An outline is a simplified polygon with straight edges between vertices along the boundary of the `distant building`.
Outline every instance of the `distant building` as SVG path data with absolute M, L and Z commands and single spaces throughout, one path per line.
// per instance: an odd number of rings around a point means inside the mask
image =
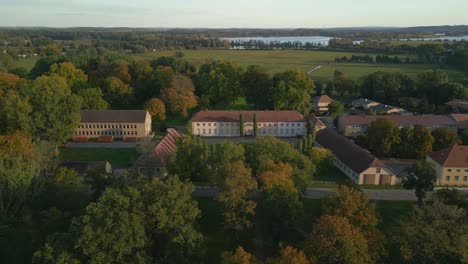
M 361 115 L 343 115 L 338 120 L 338 129 L 346 136 L 357 136 L 367 134 L 367 130 L 371 123 L 380 118 L 385 118 L 394 121 L 400 129 L 406 127 L 412 128 L 416 125 L 421 125 L 426 127 L 432 131 L 433 130 L 439 128 L 449 128 L 457 132 L 457 121 L 449 115 L 391 115 L 383 116 Z
M 257 119 L 257 136 L 290 137 L 302 136 L 306 135 L 306 120 L 303 115 L 296 111 L 240 111 L 218 110 L 201 111 L 195 114 L 190 121 L 192 128 L 192 134 L 204 137 L 237 137 L 241 136 L 240 129 L 240 118 L 243 117 L 243 134 L 247 136 L 254 135 L 254 115 Z
M 355 100 L 351 103 L 353 107 L 358 108 L 368 109 L 372 107 L 380 104 L 380 103 L 370 100 L 364 98 L 360 98 Z
M 183 137 L 183 134 L 174 129 L 168 129 L 165 136 L 157 144 L 151 152 L 143 154 L 133 165 L 137 170 L 139 175 L 143 177 L 162 177 L 166 176 L 166 167 L 169 161 L 171 156 L 177 149 L 176 144 L 177 139 Z
M 396 174 L 381 161 L 371 154 L 371 153 L 355 144 L 354 142 L 342 136 L 333 130 L 328 128 L 317 132 L 316 142 L 315 144 L 319 147 L 331 150 L 335 158 L 334 162 L 335 166 L 357 184 L 382 185 L 393 185 L 398 183 L 400 179 L 397 179 Z
M 453 144 L 451 147 L 438 151 L 430 153 L 425 160 L 433 165 L 438 179 L 438 185 L 451 186 L 468 186 L 468 146 L 462 145 Z
M 315 127 L 317 132 L 318 131 L 326 128 L 325 124 L 313 114 L 309 114 L 306 119 L 311 122 Z
M 89 171 L 94 171 L 102 173 L 108 173 L 108 174 L 112 173 L 112 168 L 111 164 L 107 161 L 65 161 L 61 163 L 60 162 L 59 167 L 64 167 L 66 168 L 75 170 L 76 172 L 82 176 L 86 175 Z
M 468 114 L 468 101 L 466 100 L 462 100 L 456 99 L 446 103 L 446 105 L 450 106 L 455 113 L 459 113 Z
M 81 119 L 80 123 L 76 129 L 75 137 L 81 140 L 83 137 L 90 138 L 95 138 L 109 136 L 116 138 L 143 138 L 151 135 L 151 115 L 145 110 L 81 110 Z
M 328 106 L 334 101 L 332 98 L 327 95 L 323 95 L 321 96 L 320 96 L 313 98 L 312 102 L 313 106 L 313 109 L 317 112 L 323 113 L 324 112 L 328 112 L 329 110 Z
M 372 106 L 368 109 L 371 111 L 377 114 L 383 115 L 385 114 L 389 114 L 400 113 L 405 111 L 404 109 L 391 106 L 382 104 L 378 104 L 373 106 Z

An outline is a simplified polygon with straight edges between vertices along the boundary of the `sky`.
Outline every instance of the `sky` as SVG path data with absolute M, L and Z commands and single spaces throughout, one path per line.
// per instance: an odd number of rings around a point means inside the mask
M 342 27 L 375 26 L 391 26 L 396 27 L 442 25 L 468 25 L 468 0 L 307 0 L 175 0 L 21 0 L 0 0 L 0 26 L 28 26 L 73 27 L 83 26 L 90 27 L 136 27 L 233 28 L 319 28 Z

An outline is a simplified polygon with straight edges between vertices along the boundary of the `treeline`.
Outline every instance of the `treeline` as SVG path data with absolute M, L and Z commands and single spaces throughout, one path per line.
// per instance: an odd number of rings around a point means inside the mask
M 353 55 L 349 58 L 346 56 L 335 58 L 335 62 L 339 62 L 370 63 L 404 63 L 408 64 L 411 63 L 409 57 L 406 57 L 403 61 L 400 57 L 396 56 L 393 57 L 385 55 L 377 55 L 374 61 L 374 58 L 368 55 L 362 56 L 357 55 Z

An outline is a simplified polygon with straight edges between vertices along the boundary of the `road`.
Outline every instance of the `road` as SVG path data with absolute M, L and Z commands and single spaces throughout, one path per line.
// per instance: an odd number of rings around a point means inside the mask
M 416 201 L 417 199 L 415 195 L 413 190 L 387 189 L 364 189 L 363 192 L 368 196 L 370 200 L 393 201 Z M 308 188 L 302 196 L 309 199 L 319 199 L 330 195 L 334 193 L 337 189 L 327 188 Z M 219 188 L 215 187 L 201 186 L 196 186 L 193 196 L 198 197 L 215 197 L 219 192 Z M 461 189 L 462 192 L 468 192 L 468 189 Z M 428 193 L 427 196 L 428 198 L 432 196 L 432 193 Z

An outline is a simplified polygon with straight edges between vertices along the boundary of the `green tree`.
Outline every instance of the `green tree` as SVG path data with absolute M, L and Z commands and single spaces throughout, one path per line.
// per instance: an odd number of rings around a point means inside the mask
M 415 158 L 421 159 L 423 158 L 432 151 L 432 146 L 434 142 L 434 139 L 432 135 L 430 130 L 424 126 L 420 125 L 415 125 L 413 129 L 412 144 L 412 148 L 414 155 Z
M 423 207 L 424 204 L 423 200 L 425 197 L 427 192 L 434 190 L 434 185 L 437 180 L 437 177 L 434 169 L 430 163 L 424 161 L 420 161 L 412 165 L 407 171 L 409 175 L 403 179 L 402 184 L 406 189 L 414 189 L 416 196 L 418 199 L 418 203 L 419 207 Z
M 280 251 L 280 255 L 278 258 L 274 259 L 270 259 L 265 263 L 272 264 L 310 264 L 312 263 L 306 256 L 303 251 L 294 248 L 290 246 L 287 246 Z
M 451 205 L 455 205 L 466 210 L 468 209 L 468 205 L 467 196 L 466 194 L 458 190 L 459 189 L 443 188 L 445 189 L 441 189 L 437 190 L 434 194 L 434 197 L 438 200 L 446 204 Z
M 371 152 L 378 156 L 388 156 L 392 155 L 394 149 L 396 144 L 400 142 L 398 125 L 391 120 L 384 118 L 378 118 L 377 120 L 371 123 L 369 127 L 367 132 L 367 136 L 369 147 Z
M 129 107 L 133 101 L 134 95 L 134 89 L 120 79 L 116 77 L 111 76 L 104 79 L 103 85 L 104 99 L 111 104 L 112 107 L 116 108 L 120 108 Z
M 415 208 L 413 212 L 405 218 L 401 219 L 395 229 L 393 239 L 398 246 L 404 259 L 409 263 L 465 263 L 468 259 L 468 250 L 466 246 L 468 230 L 467 217 L 467 211 L 454 205 L 447 205 L 437 200 L 423 208 Z
M 306 126 L 307 132 L 308 141 L 309 145 L 308 147 L 312 147 L 314 144 L 316 137 L 316 128 L 314 124 L 310 121 L 308 121 Z
M 93 110 L 104 110 L 109 108 L 109 103 L 104 100 L 104 95 L 101 89 L 99 88 L 88 88 L 86 89 L 82 89 L 77 92 L 77 95 L 81 98 L 82 102 L 82 109 Z
M 234 251 L 236 252 L 223 252 L 222 255 L 222 259 L 221 263 L 224 264 L 256 264 L 260 263 L 256 260 L 255 256 L 247 252 L 240 246 Z
M 257 120 L 257 116 L 258 115 L 254 114 L 253 119 L 253 130 L 254 136 L 257 136 L 258 124 Z
M 75 93 L 79 91 L 80 89 L 84 89 L 87 85 L 88 77 L 82 70 L 75 67 L 76 66 L 69 62 L 65 62 L 61 63 L 56 63 L 51 66 L 49 71 L 46 75 L 53 76 L 58 76 L 64 78 L 67 82 L 69 88 Z
M 323 215 L 314 226 L 312 231 L 306 241 L 305 252 L 314 262 L 323 263 L 347 263 L 354 264 L 371 263 L 371 258 L 369 254 L 369 250 L 367 246 L 367 242 L 364 235 L 344 217 L 337 216 Z
M 344 111 L 344 106 L 339 102 L 336 100 L 329 104 L 328 108 L 331 115 L 331 117 L 336 118 L 342 115 Z
M 7 90 L 0 99 L 0 134 L 12 133 L 17 130 L 23 131 L 25 133 L 31 135 L 32 131 L 32 123 L 31 116 L 32 108 L 29 102 L 29 98 L 23 98 L 17 91 L 13 90 Z
M 240 114 L 239 119 L 239 123 L 240 135 L 241 137 L 244 136 L 244 118 L 243 114 Z
M 432 135 L 434 139 L 433 150 L 436 151 L 444 149 L 449 147 L 453 144 L 457 143 L 461 143 L 461 142 L 457 135 L 452 129 L 446 128 L 439 128 L 432 131 Z
M 172 175 L 177 175 L 181 179 L 185 180 L 198 181 L 202 181 L 207 180 L 207 175 L 208 170 L 207 163 L 207 158 L 204 154 L 204 149 L 201 143 L 194 137 L 187 136 L 176 140 L 177 150 L 173 155 L 170 160 L 169 164 L 167 166 L 168 173 Z
M 242 79 L 241 84 L 245 92 L 247 102 L 254 105 L 255 109 L 273 109 L 273 103 L 270 97 L 265 95 L 271 93 L 272 83 L 271 78 L 266 69 L 258 65 L 251 65 L 247 67 L 246 71 L 243 75 Z
M 273 91 L 272 95 L 274 108 L 278 110 L 296 110 L 304 114 L 308 114 L 312 106 L 311 103 L 311 99 L 310 95 L 314 93 L 315 87 L 313 80 L 303 71 L 297 71 L 288 70 L 284 72 L 276 74 L 273 78 Z

